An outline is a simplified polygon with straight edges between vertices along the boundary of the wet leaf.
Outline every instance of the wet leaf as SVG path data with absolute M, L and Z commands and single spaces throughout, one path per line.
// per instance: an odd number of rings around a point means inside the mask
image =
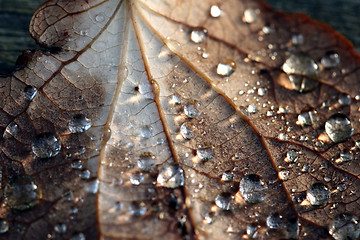
M 301 15 L 290 15 L 276 12 L 262 2 L 229 0 L 220 3 L 207 1 L 140 0 L 135 1 L 101 0 L 53 1 L 44 4 L 35 13 L 30 26 L 31 35 L 49 51 L 26 51 L 20 59 L 21 69 L 0 81 L 1 167 L 2 204 L 0 210 L 0 238 L 7 239 L 294 239 L 356 239 L 360 236 L 359 177 L 359 73 L 360 59 L 348 41 L 328 27 Z

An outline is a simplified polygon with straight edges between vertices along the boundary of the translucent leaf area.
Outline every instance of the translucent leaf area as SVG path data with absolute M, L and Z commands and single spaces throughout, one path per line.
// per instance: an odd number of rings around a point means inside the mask
M 50 0 L 35 12 L 30 27 L 31 34 L 47 51 L 34 50 L 24 52 L 19 61 L 19 70 L 9 77 L 0 79 L 0 159 L 1 175 L 0 239 L 70 239 L 74 240 L 111 239 L 210 239 L 310 239 L 357 240 L 360 235 L 360 166 L 359 162 L 360 144 L 360 93 L 359 76 L 360 58 L 347 40 L 330 28 L 303 15 L 277 13 L 260 0 L 197 1 L 187 0 Z

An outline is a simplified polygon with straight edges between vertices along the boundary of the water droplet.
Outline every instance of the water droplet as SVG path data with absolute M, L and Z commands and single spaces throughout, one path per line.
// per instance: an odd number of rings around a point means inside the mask
M 190 38 L 192 42 L 197 43 L 201 43 L 205 41 L 207 37 L 207 30 L 203 28 L 199 28 L 197 29 L 193 29 L 190 34 Z
M 91 120 L 83 115 L 81 114 L 77 114 L 79 115 L 75 115 L 72 119 L 69 120 L 69 124 L 68 124 L 70 132 L 75 133 L 80 133 L 88 130 L 91 126 Z
M 181 98 L 181 97 L 176 94 L 175 94 L 171 96 L 169 102 L 171 105 L 177 104 L 181 104 L 183 102 Z
M 58 224 L 54 227 L 54 231 L 60 234 L 64 234 L 67 230 L 67 226 L 65 224 L 61 223 L 62 224 Z
M 352 160 L 353 160 L 353 157 L 352 153 L 348 151 L 343 151 L 345 152 L 341 152 L 340 155 L 341 162 L 348 162 Z
M 82 169 L 83 165 L 82 166 L 82 161 L 81 160 L 77 160 L 71 163 L 71 167 L 74 169 Z
M 297 35 L 293 35 L 291 40 L 293 45 L 302 45 L 304 42 L 304 36 L 301 34 L 295 34 Z
M 325 130 L 327 134 L 332 141 L 336 143 L 342 142 L 346 140 L 352 136 L 354 130 L 349 119 L 343 114 L 335 114 L 328 119 L 325 124 Z
M 86 239 L 84 234 L 83 233 L 79 233 L 77 234 L 73 236 L 72 236 L 70 240 L 85 240 Z
M 33 207 L 38 203 L 41 196 L 41 192 L 33 178 L 29 176 L 23 175 L 25 176 L 18 176 L 10 180 L 6 185 L 4 190 L 4 194 L 5 200 L 10 207 L 17 210 L 25 210 Z
M 306 165 L 305 163 L 301 169 L 301 172 L 308 172 L 311 166 L 309 165 L 311 164 L 306 163 Z
M 89 179 L 91 175 L 91 172 L 90 171 L 86 169 L 87 170 L 84 170 L 79 173 L 79 177 L 85 180 Z
M 98 192 L 99 186 L 99 181 L 97 180 L 93 180 L 95 181 L 91 181 L 86 184 L 86 188 L 85 189 L 88 193 L 95 194 Z
M 32 150 L 35 155 L 40 158 L 48 158 L 56 156 L 60 152 L 61 148 L 61 142 L 60 137 L 52 133 L 41 133 L 33 140 L 32 145 Z
M 104 15 L 101 13 L 99 15 L 98 13 L 95 17 L 95 20 L 98 22 L 103 22 L 105 19 Z
M 322 205 L 327 203 L 331 196 L 331 195 L 330 191 L 327 186 L 322 183 L 318 182 L 313 184 L 307 189 L 307 193 L 306 197 L 308 201 L 309 201 L 311 205 L 316 206 Z
M 266 88 L 260 88 L 257 90 L 257 94 L 260 96 L 265 96 L 267 92 Z
M 327 52 L 321 59 L 321 64 L 322 64 L 324 68 L 332 68 L 337 66 L 340 62 L 340 57 L 337 53 L 333 52 Z
M 152 153 L 148 152 L 145 152 L 141 154 L 140 157 L 137 162 L 137 166 L 143 171 L 148 172 L 154 169 L 156 164 L 155 163 L 155 157 Z
M 290 171 L 284 170 L 285 171 L 280 171 L 279 173 L 279 177 L 280 179 L 285 181 L 289 179 L 290 175 Z
M 87 36 L 88 35 L 88 31 L 86 30 L 81 30 L 80 33 L 81 36 Z
M 284 133 L 280 133 L 278 137 L 280 140 L 285 141 L 289 140 L 289 136 L 288 135 Z
M 192 124 L 191 124 L 187 122 L 186 122 L 182 124 L 180 128 L 180 134 L 181 134 L 183 138 L 190 140 L 190 139 L 194 138 L 194 133 Z
M 37 93 L 37 89 L 31 86 L 27 86 L 27 88 L 26 86 L 23 92 L 24 98 L 30 101 L 35 97 Z
M 144 180 L 144 176 L 141 174 L 133 174 L 130 176 L 130 180 L 131 184 L 136 185 L 140 185 Z
M 215 199 L 215 204 L 220 208 L 224 210 L 230 210 L 232 205 L 233 197 L 231 194 L 226 193 L 222 193 L 218 195 L 217 196 Z
M 185 115 L 189 117 L 190 118 L 194 118 L 200 115 L 200 111 L 195 107 L 192 105 L 185 105 L 184 107 L 184 111 Z
M 216 5 L 212 5 L 210 8 L 210 16 L 214 18 L 217 18 L 221 16 L 221 12 L 220 8 Z
M 137 217 L 141 216 L 145 214 L 147 210 L 147 208 L 144 203 L 133 203 L 129 205 L 129 210 L 130 214 Z
M 250 104 L 247 108 L 247 110 L 248 112 L 253 114 L 258 112 L 258 111 L 257 107 L 253 104 Z
M 5 130 L 5 134 L 6 133 L 12 136 L 15 136 L 19 129 L 18 125 L 14 122 L 10 122 L 12 123 L 9 123 Z
M 283 217 L 278 214 L 272 214 L 268 216 L 266 220 L 267 226 L 271 229 L 277 229 L 282 227 L 283 225 L 282 218 Z
M 309 126 L 319 121 L 319 116 L 317 112 L 318 111 L 312 110 L 303 110 L 298 116 L 298 123 L 303 126 L 305 125 Z
M 141 137 L 149 139 L 150 138 L 153 136 L 153 128 L 151 126 L 145 125 L 147 126 L 143 126 L 140 130 L 140 135 Z
M 336 240 L 354 240 L 359 238 L 360 234 L 360 226 L 359 221 L 357 217 L 349 213 L 343 213 L 338 215 L 332 220 L 332 221 L 329 226 L 329 234 Z
M 300 92 L 308 92 L 313 90 L 320 84 L 314 79 L 317 79 L 319 75 L 319 68 L 315 61 L 307 55 L 303 53 L 297 53 L 291 55 L 284 63 L 282 66 L 283 71 L 289 75 L 289 79 L 294 89 Z
M 4 233 L 8 232 L 9 228 L 9 224 L 8 221 L 4 220 L 0 220 L 0 234 L 4 234 Z
M 234 175 L 233 173 L 229 171 L 226 171 L 222 174 L 221 181 L 228 182 L 229 182 L 234 180 Z
M 338 99 L 338 103 L 342 106 L 349 106 L 351 103 L 351 97 L 347 94 L 340 94 L 339 98 Z
M 263 191 L 267 189 L 267 188 L 265 184 L 259 176 L 255 174 L 249 174 L 244 177 L 240 182 L 240 192 L 243 196 L 244 200 L 250 203 L 257 203 L 263 201 L 265 197 L 265 192 Z
M 252 23 L 256 21 L 258 19 L 260 11 L 259 9 L 255 9 L 249 8 L 251 9 L 246 9 L 244 12 L 243 21 L 247 23 Z
M 296 150 L 292 149 L 291 149 L 287 152 L 286 157 L 289 162 L 296 162 L 299 158 L 298 152 Z
M 198 157 L 202 160 L 205 161 L 207 161 L 213 159 L 215 156 L 212 148 L 211 147 L 207 147 L 205 148 L 198 148 L 196 152 Z
M 236 66 L 236 64 L 233 60 L 227 59 L 217 64 L 216 72 L 219 76 L 224 77 L 230 76 L 231 74 L 235 72 Z
M 161 186 L 169 188 L 176 188 L 184 185 L 185 181 L 183 169 L 177 164 L 172 163 L 166 165 L 161 169 L 157 178 L 157 183 Z

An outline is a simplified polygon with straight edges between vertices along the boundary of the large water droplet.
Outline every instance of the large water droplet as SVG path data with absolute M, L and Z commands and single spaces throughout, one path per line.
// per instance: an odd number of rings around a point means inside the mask
M 214 18 L 217 18 L 221 16 L 221 12 L 220 8 L 216 5 L 212 5 L 210 8 L 210 16 Z
M 181 168 L 179 164 L 172 163 L 166 165 L 161 169 L 159 174 L 157 178 L 157 183 L 161 186 L 169 188 L 176 188 L 184 185 L 185 181 L 183 169 Z
M 194 106 L 190 104 L 184 106 L 184 111 L 185 115 L 189 117 L 190 118 L 194 118 L 200 115 L 200 111 Z
M 267 226 L 271 229 L 277 229 L 282 227 L 283 225 L 282 216 L 281 216 L 278 214 L 272 214 L 268 216 L 266 220 Z
M 303 110 L 298 116 L 298 123 L 303 126 L 305 125 L 309 126 L 319 121 L 319 116 L 317 112 L 318 111 L 312 110 Z
M 219 76 L 224 77 L 230 76 L 231 74 L 235 72 L 236 66 L 236 64 L 233 60 L 227 59 L 217 64 L 216 72 Z
M 41 133 L 33 140 L 32 145 L 32 150 L 35 155 L 40 158 L 48 158 L 56 156 L 60 151 L 61 149 L 61 142 L 60 137 L 52 133 Z
M 332 221 L 329 226 L 329 232 L 332 237 L 336 240 L 355 240 L 359 238 L 360 234 L 360 226 L 358 218 L 353 215 L 349 213 L 344 213 L 337 215 Z
M 191 41 L 195 43 L 201 43 L 205 41 L 207 37 L 207 30 L 202 28 L 197 28 L 199 29 L 195 29 L 191 31 L 190 36 Z
M 23 92 L 24 98 L 30 101 L 35 97 L 37 93 L 37 89 L 31 86 L 27 86 L 27 88 L 26 86 Z
M 222 193 L 218 195 L 217 196 L 215 199 L 215 204 L 220 208 L 224 210 L 230 210 L 232 205 L 233 197 L 231 194 L 227 193 Z
M 329 190 L 327 186 L 322 183 L 321 183 L 318 182 L 313 184 L 308 188 L 306 197 L 308 201 L 309 201 L 311 205 L 316 206 L 322 205 L 327 203 L 331 196 L 330 190 Z
M 336 143 L 345 141 L 346 140 L 352 136 L 354 130 L 349 119 L 343 114 L 335 114 L 328 119 L 325 124 L 325 130 L 327 134 L 332 141 Z
M 249 8 L 244 11 L 243 21 L 247 23 L 252 23 L 254 22 L 258 19 L 260 11 L 259 9 L 255 9 Z
M 91 127 L 91 120 L 83 115 L 81 114 L 77 114 L 79 115 L 75 115 L 72 119 L 69 120 L 69 128 L 70 132 L 75 133 L 79 133 L 83 132 L 87 130 Z
M 332 68 L 337 66 L 340 62 L 340 57 L 337 53 L 333 52 L 327 52 L 321 59 L 321 64 L 322 64 L 324 68 Z
M 143 171 L 147 172 L 153 170 L 155 167 L 155 157 L 152 153 L 148 152 L 147 152 L 140 154 L 140 157 L 137 162 L 137 166 Z
M 319 84 L 317 80 L 319 75 L 319 68 L 315 61 L 307 55 L 303 53 L 297 53 L 291 55 L 284 63 L 282 66 L 283 71 L 289 75 L 289 79 L 294 89 L 300 92 L 306 92 L 314 90 Z
M 243 196 L 244 200 L 250 203 L 255 203 L 263 201 L 265 197 L 265 192 L 266 188 L 267 188 L 265 184 L 259 176 L 255 174 L 249 174 L 244 177 L 240 182 L 240 192 Z
M 196 152 L 198 157 L 202 160 L 205 161 L 213 159 L 215 156 L 212 148 L 210 147 L 206 147 L 208 148 L 198 148 Z
M 10 207 L 17 210 L 25 210 L 35 206 L 39 201 L 40 196 L 41 198 L 41 192 L 37 185 L 32 177 L 24 175 L 25 176 L 18 176 L 10 180 L 6 185 L 4 190 L 4 194 L 5 200 Z
M 194 133 L 192 124 L 191 124 L 187 122 L 186 122 L 182 124 L 180 128 L 180 134 L 181 134 L 183 138 L 190 140 L 190 139 L 194 138 Z
M 4 233 L 8 232 L 9 228 L 9 224 L 8 221 L 4 220 L 0 220 L 0 234 L 4 234 Z

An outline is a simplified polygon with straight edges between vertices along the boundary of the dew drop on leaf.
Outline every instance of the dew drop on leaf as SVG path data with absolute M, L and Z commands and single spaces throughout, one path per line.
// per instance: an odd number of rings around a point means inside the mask
M 251 224 L 247 226 L 246 230 L 246 234 L 251 238 L 256 238 L 257 230 L 258 230 L 258 226 Z
M 259 111 L 255 105 L 254 104 L 250 104 L 247 108 L 247 110 L 248 112 L 253 114 L 258 112 Z
M 243 21 L 246 23 L 252 23 L 256 21 L 259 17 L 260 10 L 258 9 L 249 8 L 244 11 Z
M 69 121 L 69 128 L 70 132 L 75 133 L 80 133 L 88 130 L 91 126 L 91 120 L 83 115 L 81 114 L 77 114 L 79 115 L 76 115 L 72 118 Z
M 5 130 L 5 133 L 11 135 L 11 136 L 15 136 L 19 129 L 18 125 L 14 122 L 10 122 L 12 123 L 9 123 Z
M 282 217 L 278 214 L 272 214 L 267 217 L 266 222 L 267 226 L 271 229 L 276 229 L 281 228 L 283 224 L 282 219 Z
M 321 61 L 320 61 L 324 68 L 333 68 L 337 66 L 340 62 L 340 57 L 337 53 L 333 52 L 327 52 L 321 59 Z
M 354 130 L 350 121 L 344 114 L 337 114 L 333 115 L 326 121 L 325 126 L 325 130 L 330 139 L 335 143 L 343 142 L 352 136 Z
M 339 98 L 338 99 L 338 103 L 342 106 L 349 106 L 351 103 L 351 97 L 347 94 L 340 94 Z
M 190 38 L 192 42 L 197 43 L 201 43 L 205 41 L 207 37 L 207 30 L 202 28 L 196 28 L 198 29 L 193 29 L 190 34 Z
M 297 35 L 293 35 L 291 40 L 293 45 L 302 45 L 304 42 L 304 36 L 301 34 L 295 34 Z
M 319 116 L 316 110 L 303 110 L 298 116 L 298 124 L 299 124 L 303 126 L 310 126 L 315 123 L 319 121 Z
M 9 228 L 9 224 L 7 220 L 0 220 L 0 234 L 4 234 L 4 233 L 8 232 Z
M 293 149 L 291 149 L 287 151 L 286 156 L 286 161 L 289 162 L 295 162 L 299 159 L 299 155 L 297 151 Z
M 4 194 L 5 200 L 9 206 L 13 209 L 20 210 L 25 210 L 33 207 L 38 204 L 39 200 L 41 196 L 41 192 L 38 186 L 33 178 L 29 176 L 25 175 L 23 176 L 17 176 L 9 181 L 6 185 L 4 190 Z
M 35 137 L 35 138 L 32 143 L 32 150 L 35 155 L 40 158 L 48 158 L 56 156 L 60 152 L 61 148 L 61 141 L 59 137 L 53 133 L 42 133 Z
M 221 12 L 220 8 L 216 5 L 212 5 L 210 8 L 210 16 L 214 18 L 217 18 L 221 16 Z
M 227 59 L 226 60 L 219 62 L 216 68 L 216 72 L 219 76 L 224 77 L 230 76 L 231 74 L 235 72 L 236 67 L 236 63 L 233 60 Z
M 201 160 L 206 161 L 213 159 L 215 157 L 214 152 L 212 148 L 213 147 L 207 147 L 205 148 L 198 148 L 196 151 L 197 155 Z
M 230 194 L 226 193 L 222 193 L 218 195 L 217 195 L 215 199 L 215 205 L 224 210 L 230 210 L 232 206 L 233 196 Z
M 133 174 L 130 176 L 130 180 L 131 184 L 136 185 L 140 185 L 144 180 L 144 176 L 141 174 Z
M 91 174 L 91 172 L 87 169 L 85 170 L 84 170 L 79 173 L 79 177 L 85 180 L 89 179 Z
M 69 239 L 71 240 L 86 240 L 86 238 L 84 234 L 83 233 L 80 233 L 76 234 Z
M 61 223 L 56 225 L 55 224 L 54 231 L 60 234 L 62 234 L 66 233 L 67 229 L 67 226 L 65 224 Z
M 129 211 L 131 215 L 138 217 L 144 215 L 146 213 L 147 209 L 146 205 L 143 203 L 138 203 L 134 202 L 129 205 Z
M 331 194 L 329 188 L 325 185 L 322 183 L 318 182 L 313 184 L 307 189 L 306 199 L 310 202 L 311 205 L 315 206 L 319 206 L 327 203 L 331 196 Z
M 233 173 L 229 171 L 226 171 L 222 174 L 221 181 L 225 182 L 229 182 L 234 180 L 234 175 Z
M 26 86 L 23 92 L 24 98 L 30 101 L 35 97 L 37 93 L 37 89 L 31 86 L 27 86 L 27 88 Z
M 183 169 L 181 168 L 179 164 L 171 163 L 166 165 L 161 169 L 157 178 L 157 183 L 161 186 L 169 188 L 176 188 L 184 185 L 185 181 Z
M 360 228 L 359 219 L 355 216 L 349 213 L 343 213 L 334 217 L 329 226 L 329 232 L 332 237 L 336 240 L 355 240 L 359 238 L 360 234 Z
M 148 152 L 146 152 L 141 154 L 137 162 L 137 167 L 138 165 L 139 169 L 145 172 L 147 172 L 153 170 L 155 167 L 155 157 L 152 153 Z
M 257 203 L 263 201 L 265 198 L 265 191 L 267 187 L 263 181 L 258 175 L 254 174 L 249 174 L 244 177 L 240 182 L 240 192 L 246 202 L 253 203 Z
M 258 87 L 257 94 L 260 96 L 265 96 L 267 92 L 266 88 L 261 88 L 263 87 L 259 88 Z
M 149 139 L 153 136 L 153 128 L 150 126 L 146 125 L 146 126 L 141 127 L 140 132 L 140 136 L 144 138 Z
M 105 19 L 104 15 L 101 13 L 99 15 L 98 13 L 95 17 L 95 20 L 98 22 L 103 22 Z
M 184 111 L 185 115 L 189 117 L 190 118 L 194 118 L 200 115 L 200 111 L 194 106 L 190 104 L 188 104 L 184 106 Z
M 190 123 L 186 122 L 184 123 L 180 126 L 180 134 L 181 134 L 183 138 L 190 140 L 190 139 L 194 138 L 194 134 L 193 127 Z

